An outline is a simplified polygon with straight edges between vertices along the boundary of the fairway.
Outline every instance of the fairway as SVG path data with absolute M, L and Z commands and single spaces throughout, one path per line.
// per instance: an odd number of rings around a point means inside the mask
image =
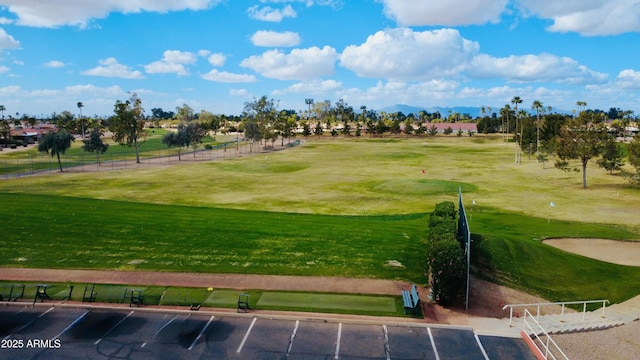
M 9 220 L 0 223 L 0 267 L 80 268 L 353 277 L 399 279 L 423 284 L 427 249 L 428 214 L 439 201 L 455 201 L 460 188 L 463 192 L 472 231 L 483 239 L 474 245 L 482 276 L 552 299 L 606 297 L 615 302 L 640 294 L 640 286 L 632 281 L 640 276 L 640 268 L 606 264 L 544 246 L 540 240 L 557 237 L 590 237 L 632 240 L 640 239 L 638 224 L 640 189 L 591 165 L 588 171 L 589 187 L 582 190 L 580 174 L 563 172 L 525 158 L 520 166 L 513 161 L 514 145 L 503 143 L 501 138 L 454 136 L 416 139 L 312 139 L 295 148 L 234 159 L 90 173 L 65 173 L 0 181 L 0 203 L 0 216 Z
M 589 188 L 581 189 L 581 174 L 559 171 L 548 164 L 544 167 L 535 160 L 524 160 L 520 166 L 514 163 L 514 145 L 503 143 L 501 138 L 467 137 L 452 136 L 416 139 L 359 139 L 312 140 L 292 149 L 231 160 L 92 173 L 68 173 L 0 181 L 0 191 L 33 194 L 52 194 L 88 198 L 120 200 L 148 203 L 335 215 L 384 215 L 429 212 L 437 202 L 451 200 L 461 187 L 467 202 L 476 201 L 476 206 L 467 205 L 471 212 L 494 208 L 544 218 L 630 225 L 635 226 L 640 215 L 640 189 L 629 185 L 621 176 L 611 175 L 592 164 L 588 170 Z

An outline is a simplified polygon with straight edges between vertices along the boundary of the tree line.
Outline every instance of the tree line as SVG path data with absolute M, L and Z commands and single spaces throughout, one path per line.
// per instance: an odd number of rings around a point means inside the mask
M 177 148 L 179 158 L 182 148 L 196 148 L 207 133 L 240 133 L 252 151 L 254 145 L 273 146 L 276 140 L 284 141 L 299 134 L 306 137 L 323 135 L 325 131 L 331 131 L 332 136 L 352 136 L 392 134 L 435 136 L 439 132 L 434 123 L 441 122 L 473 121 L 467 114 L 451 113 L 444 118 L 441 114 L 424 111 L 413 114 L 377 112 L 362 106 L 357 110 L 341 98 L 333 104 L 328 100 L 317 102 L 307 98 L 308 109 L 301 111 L 278 109 L 278 102 L 265 96 L 246 102 L 240 116 L 217 115 L 202 109 L 198 114 L 186 104 L 168 112 L 160 108 L 151 109 L 152 116 L 145 116 L 141 99 L 134 93 L 128 100 L 116 100 L 113 115 L 106 119 L 77 118 L 68 112 L 56 115 L 54 121 L 60 130 L 56 139 L 53 134 L 43 141 L 42 150 L 57 156 L 67 149 L 74 138 L 64 134 L 81 134 L 85 150 L 96 154 L 98 158 L 109 148 L 100 139 L 107 128 L 117 143 L 134 148 L 139 163 L 139 141 L 144 135 L 144 127 L 158 127 L 162 123 L 177 128 L 163 137 L 162 142 L 169 147 Z M 570 114 L 553 113 L 551 107 L 546 107 L 539 101 L 533 100 L 529 112 L 522 107 L 523 100 L 518 95 L 496 113 L 489 107 L 481 107 L 482 116 L 474 120 L 479 134 L 502 134 L 506 141 L 517 143 L 516 162 L 520 163 L 524 153 L 542 163 L 543 167 L 552 157 L 556 168 L 569 171 L 581 171 L 583 175 L 583 187 L 587 186 L 587 165 L 592 160 L 611 173 L 618 172 L 634 183 L 640 183 L 640 141 L 637 136 L 628 144 L 617 143 L 616 138 L 626 136 L 626 130 L 635 119 L 632 112 L 610 107 L 609 112 L 587 109 L 584 101 L 576 102 L 577 110 Z M 0 129 L 0 137 L 7 140 L 9 127 L 4 119 Z M 625 157 L 636 172 L 624 171 Z M 445 135 L 453 134 L 452 126 L 444 130 Z M 79 101 L 78 107 L 81 112 L 84 105 Z M 90 131 L 85 139 L 85 129 Z M 575 159 L 580 164 L 574 167 Z

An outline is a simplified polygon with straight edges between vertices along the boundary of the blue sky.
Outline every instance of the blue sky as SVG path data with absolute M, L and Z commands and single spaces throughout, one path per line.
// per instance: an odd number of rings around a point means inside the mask
M 136 0 L 0 0 L 0 104 L 6 106 L 6 114 L 46 115 L 67 110 L 77 114 L 76 102 L 84 102 L 83 115 L 112 115 L 115 101 L 129 98 L 128 92 L 137 92 L 148 114 L 153 107 L 171 111 L 185 103 L 197 111 L 206 110 L 215 113 L 240 114 L 245 103 L 264 95 L 279 101 L 279 109 L 306 110 L 305 98 L 335 103 L 340 97 L 355 108 L 379 109 L 399 103 L 427 108 L 437 106 L 488 106 L 496 109 L 509 103 L 514 96 L 520 96 L 526 109 L 536 100 L 557 110 L 573 110 L 577 101 L 587 101 L 588 108 L 633 110 L 640 115 L 640 20 L 640 0 L 327 0 Z

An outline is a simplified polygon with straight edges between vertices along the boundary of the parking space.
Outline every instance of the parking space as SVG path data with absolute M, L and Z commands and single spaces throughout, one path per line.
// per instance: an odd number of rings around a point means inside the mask
M 332 359 L 336 356 L 338 331 L 340 326 L 338 323 L 316 322 L 307 321 L 299 324 L 294 341 L 293 341 L 289 355 L 289 359 L 295 360 L 310 359 L 308 360 Z
M 484 360 L 485 358 L 472 330 L 461 330 L 451 329 L 435 328 L 429 330 L 432 334 L 434 346 L 436 350 L 440 355 L 441 360 L 453 359 L 478 360 Z
M 393 356 L 393 358 L 404 359 L 418 359 L 433 360 L 437 359 L 430 340 L 428 328 L 424 327 L 402 327 L 397 326 L 393 327 L 388 327 L 388 332 L 390 352 Z
M 0 309 L 0 332 L 3 342 L 0 351 L 0 359 L 112 359 L 116 358 L 137 359 L 195 359 L 204 358 L 227 359 L 468 359 L 534 359 L 521 339 L 494 337 L 478 337 L 471 330 L 409 325 L 362 324 L 305 320 L 274 319 L 233 314 L 215 315 L 197 312 L 147 312 L 136 309 L 101 310 L 96 309 L 28 307 L 7 306 Z

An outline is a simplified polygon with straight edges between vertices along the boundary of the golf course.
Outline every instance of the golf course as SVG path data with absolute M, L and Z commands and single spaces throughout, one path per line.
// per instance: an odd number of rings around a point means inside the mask
M 280 151 L 262 152 L 258 145 L 246 156 L 221 160 L 175 162 L 170 165 L 111 170 L 51 172 L 18 178 L 6 177 L 0 181 L 0 267 L 127 270 L 313 276 L 390 279 L 426 284 L 425 270 L 428 247 L 428 218 L 436 203 L 447 201 L 456 202 L 461 189 L 472 233 L 473 275 L 554 301 L 608 299 L 615 304 L 640 294 L 640 267 L 619 265 L 567 252 L 542 242 L 551 238 L 589 238 L 640 241 L 640 188 L 590 163 L 588 170 L 588 188 L 582 189 L 582 174 L 554 169 L 552 159 L 546 165 L 524 155 L 521 165 L 514 162 L 515 145 L 498 136 L 452 136 L 413 138 L 300 137 L 301 145 Z M 0 162 L 14 155 L 0 153 Z

